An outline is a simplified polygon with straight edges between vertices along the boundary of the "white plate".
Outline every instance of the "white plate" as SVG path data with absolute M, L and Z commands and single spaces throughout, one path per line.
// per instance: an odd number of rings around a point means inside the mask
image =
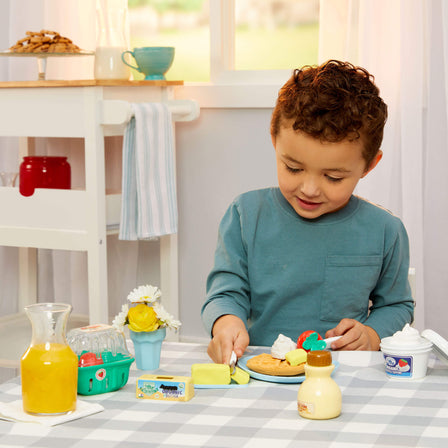
M 278 383 L 286 383 L 293 384 L 302 383 L 305 379 L 305 374 L 298 375 L 294 376 L 281 376 L 267 375 L 252 371 L 251 369 L 247 367 L 247 361 L 257 355 L 252 355 L 250 356 L 244 356 L 238 360 L 238 367 L 239 367 L 249 373 L 252 378 L 264 381 Z M 333 372 L 336 370 L 339 365 L 339 362 L 333 361 L 335 368 Z

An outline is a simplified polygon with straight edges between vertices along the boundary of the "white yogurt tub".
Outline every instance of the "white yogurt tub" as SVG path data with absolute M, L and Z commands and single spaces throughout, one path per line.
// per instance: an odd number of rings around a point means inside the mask
M 406 324 L 402 331 L 396 332 L 393 336 L 382 339 L 380 345 L 381 350 L 384 356 L 385 366 L 386 373 L 390 379 L 399 380 L 413 380 L 420 379 L 426 376 L 429 355 L 433 346 L 432 342 L 420 336 L 420 332 Z

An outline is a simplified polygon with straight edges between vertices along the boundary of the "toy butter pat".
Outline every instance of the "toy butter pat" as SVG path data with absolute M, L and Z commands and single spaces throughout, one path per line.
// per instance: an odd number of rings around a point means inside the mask
M 305 363 L 307 360 L 307 352 L 303 349 L 295 349 L 286 353 L 285 358 L 290 364 L 292 366 L 296 366 L 300 364 Z
M 250 377 L 249 373 L 243 370 L 238 367 L 235 367 L 235 372 L 231 375 L 231 379 L 237 383 L 238 384 L 243 385 L 248 383 L 250 379 Z
M 136 397 L 144 399 L 164 400 L 173 401 L 189 401 L 194 395 L 194 385 L 191 377 L 178 376 L 152 375 L 147 374 L 139 377 L 136 384 Z
M 203 363 L 201 364 L 193 364 L 191 368 L 192 376 L 194 385 L 229 385 L 232 380 L 238 384 L 242 385 L 248 383 L 250 379 L 250 375 L 242 369 L 235 367 L 235 370 L 232 374 L 232 370 L 230 366 L 226 364 Z
M 191 371 L 194 385 L 227 385 L 231 383 L 231 374 L 229 365 L 225 364 L 207 363 L 202 363 L 198 364 L 193 364 L 191 367 Z

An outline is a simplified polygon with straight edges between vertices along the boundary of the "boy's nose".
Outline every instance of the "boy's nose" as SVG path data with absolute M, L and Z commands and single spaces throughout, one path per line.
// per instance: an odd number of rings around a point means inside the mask
M 308 177 L 304 178 L 300 187 L 300 190 L 303 195 L 309 198 L 313 198 L 318 196 L 320 194 L 320 190 L 319 185 L 316 179 L 312 176 L 306 176 Z

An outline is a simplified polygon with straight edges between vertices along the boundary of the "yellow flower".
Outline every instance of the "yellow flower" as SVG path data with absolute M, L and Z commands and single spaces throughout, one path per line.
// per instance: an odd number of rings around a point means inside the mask
M 157 315 L 153 308 L 144 304 L 139 304 L 134 307 L 130 308 L 128 314 L 129 325 L 129 329 L 130 329 L 136 332 L 149 332 L 158 329 L 159 323 Z

